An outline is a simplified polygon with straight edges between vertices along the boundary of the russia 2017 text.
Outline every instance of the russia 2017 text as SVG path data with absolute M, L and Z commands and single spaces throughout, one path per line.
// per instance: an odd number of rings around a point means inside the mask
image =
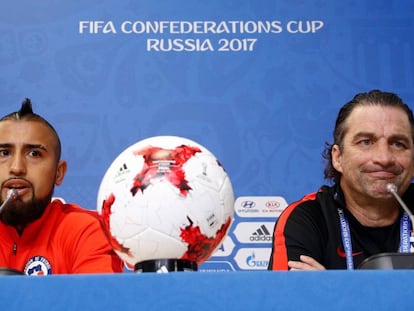
M 149 52 L 212 52 L 216 51 L 221 52 L 249 52 L 253 51 L 257 42 L 257 38 L 241 38 L 243 39 L 235 38 L 223 38 L 215 40 L 209 39 L 193 39 L 189 38 L 185 39 L 175 38 L 177 39 L 147 39 L 146 50 Z

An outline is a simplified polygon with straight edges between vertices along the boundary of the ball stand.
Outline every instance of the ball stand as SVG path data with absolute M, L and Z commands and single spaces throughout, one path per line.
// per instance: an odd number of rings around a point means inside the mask
M 176 259 L 159 259 L 155 260 L 148 260 L 137 263 L 134 270 L 136 273 L 149 272 L 163 273 L 176 272 L 188 272 L 197 271 L 198 269 L 197 263 L 192 261 Z

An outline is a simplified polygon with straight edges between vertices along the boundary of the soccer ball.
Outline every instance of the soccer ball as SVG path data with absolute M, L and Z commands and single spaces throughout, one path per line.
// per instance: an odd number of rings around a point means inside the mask
M 231 182 L 224 168 L 213 154 L 200 144 L 185 138 L 174 136 L 158 136 L 142 140 L 124 150 L 112 163 L 106 172 L 100 185 L 97 200 L 97 208 L 102 218 L 105 230 L 115 251 L 128 266 L 132 267 L 143 261 L 165 259 L 180 259 L 200 264 L 209 258 L 219 246 L 227 234 L 233 219 L 234 209 L 234 196 Z

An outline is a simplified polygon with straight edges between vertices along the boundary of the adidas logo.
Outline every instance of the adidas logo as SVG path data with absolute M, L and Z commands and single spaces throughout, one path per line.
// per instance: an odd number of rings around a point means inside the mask
M 249 240 L 253 242 L 258 241 L 266 241 L 270 242 L 272 240 L 272 236 L 271 234 L 265 225 L 263 224 L 254 232 L 252 234 L 249 239 Z
M 124 164 L 120 166 L 114 177 L 115 178 L 117 178 L 121 176 L 129 171 L 127 166 L 125 162 Z

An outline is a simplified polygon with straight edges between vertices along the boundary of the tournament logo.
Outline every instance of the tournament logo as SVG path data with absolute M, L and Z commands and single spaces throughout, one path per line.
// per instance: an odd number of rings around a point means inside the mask
M 52 271 L 51 266 L 49 262 L 45 257 L 41 256 L 35 256 L 31 258 L 30 258 L 28 262 L 26 264 L 24 269 L 24 273 L 27 275 L 32 276 L 39 276 L 48 275 L 52 274 Z

